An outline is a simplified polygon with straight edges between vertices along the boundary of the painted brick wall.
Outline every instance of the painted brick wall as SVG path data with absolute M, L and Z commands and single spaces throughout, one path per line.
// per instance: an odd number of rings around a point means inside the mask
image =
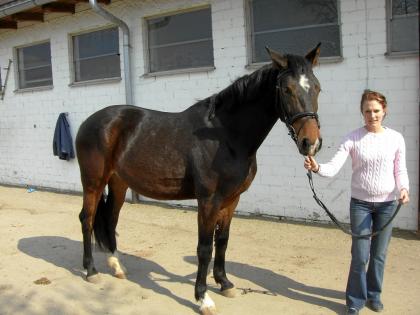
M 132 35 L 132 58 L 134 97 L 135 105 L 172 112 L 181 110 L 229 85 L 233 80 L 252 71 L 247 68 L 247 54 L 245 0 L 217 0 L 209 1 L 175 0 L 171 1 L 116 1 L 106 8 L 128 24 Z M 0 183 L 51 188 L 68 191 L 81 191 L 77 161 L 62 161 L 52 155 L 52 140 L 57 117 L 60 112 L 67 112 L 74 137 L 80 124 L 88 115 L 105 106 L 124 103 L 124 82 L 79 86 L 70 86 L 69 34 L 96 29 L 108 24 L 103 18 L 93 13 L 87 4 L 78 4 L 76 15 L 48 14 L 45 23 L 21 24 L 18 30 L 0 30 L 0 66 L 4 67 L 13 56 L 14 47 L 49 39 L 51 43 L 54 89 L 17 93 L 14 70 L 10 74 L 5 98 L 0 104 Z M 411 203 L 403 208 L 396 220 L 395 226 L 405 229 L 416 229 L 418 212 L 419 118 L 419 63 L 416 57 L 390 59 L 385 57 L 386 45 L 385 0 L 342 0 L 341 5 L 343 60 L 335 63 L 322 63 L 315 71 L 322 85 L 319 110 L 324 141 L 318 158 L 322 163 L 331 157 L 345 133 L 361 125 L 362 118 L 359 112 L 360 94 L 366 88 L 377 89 L 387 96 L 389 103 L 389 113 L 385 124 L 403 133 L 407 148 L 407 162 L 411 185 Z M 303 159 L 298 153 L 284 126 L 279 121 L 258 152 L 258 173 L 249 191 L 243 194 L 237 210 L 242 213 L 253 213 L 313 220 L 329 220 L 313 200 L 303 166 Z M 143 17 L 204 4 L 211 4 L 212 12 L 215 71 L 152 77 L 145 77 Z M 320 196 L 341 221 L 349 221 L 348 210 L 351 169 L 349 161 L 334 179 L 315 178 L 315 185 Z M 191 200 L 182 204 L 195 205 Z

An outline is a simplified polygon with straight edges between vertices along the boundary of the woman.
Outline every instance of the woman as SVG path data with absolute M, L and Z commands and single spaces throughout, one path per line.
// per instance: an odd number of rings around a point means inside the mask
M 366 90 L 362 95 L 360 109 L 363 116 L 365 125 L 349 133 L 344 139 L 333 158 L 327 163 L 319 165 L 313 157 L 305 157 L 304 168 L 325 177 L 332 177 L 337 174 L 350 154 L 352 161 L 352 168 L 350 214 L 351 231 L 356 234 L 366 234 L 379 229 L 388 221 L 396 207 L 395 192 L 397 187 L 399 200 L 403 203 L 409 202 L 409 183 L 406 166 L 405 155 L 405 143 L 401 134 L 381 124 L 387 113 L 387 105 L 386 98 L 380 93 L 374 91 Z M 391 237 L 392 229 L 391 224 L 380 233 L 371 239 L 367 238 L 352 238 L 352 256 L 346 291 L 347 314 L 358 314 L 360 309 L 366 305 L 372 310 L 378 312 L 382 311 L 384 307 L 380 299 L 387 248 Z

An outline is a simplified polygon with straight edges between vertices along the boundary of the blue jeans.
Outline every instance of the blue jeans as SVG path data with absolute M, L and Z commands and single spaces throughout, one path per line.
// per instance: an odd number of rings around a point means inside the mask
M 389 224 L 382 232 L 372 238 L 360 238 L 352 237 L 352 245 L 351 252 L 352 256 L 346 291 L 346 302 L 347 306 L 359 309 L 363 308 L 367 300 L 376 301 L 380 301 L 380 295 L 382 290 L 382 286 L 385 262 L 388 245 L 392 234 L 392 224 Z M 383 227 L 393 214 L 396 206 L 396 201 L 378 202 L 368 202 L 351 198 L 350 205 L 350 219 L 352 232 L 356 234 L 367 234 L 375 231 Z

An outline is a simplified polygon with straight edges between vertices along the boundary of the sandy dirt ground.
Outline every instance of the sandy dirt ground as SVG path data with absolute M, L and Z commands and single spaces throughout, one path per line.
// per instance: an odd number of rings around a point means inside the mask
M 196 269 L 196 257 L 197 229 L 195 211 L 141 204 L 135 205 L 126 203 L 122 210 L 118 227 L 118 241 L 121 260 L 128 270 L 127 280 L 121 280 L 112 276 L 103 253 L 95 252 L 95 263 L 101 275 L 101 283 L 95 284 L 85 282 L 82 264 L 82 237 L 78 216 L 81 206 L 81 196 L 36 191 L 31 193 L 24 189 L 0 186 L 0 315 L 89 314 L 115 314 L 186 315 L 199 313 L 193 294 Z M 230 241 L 227 253 L 227 273 L 236 286 L 236 298 L 222 297 L 210 273 L 208 277 L 209 292 L 216 304 L 220 315 L 289 314 L 344 314 L 344 293 L 350 257 L 350 237 L 332 227 L 251 218 L 235 217 L 232 224 Z M 385 276 L 383 299 L 385 306 L 384 314 L 420 314 L 420 239 L 414 233 L 395 231 L 389 250 Z M 373 314 L 371 310 L 364 308 L 360 314 Z

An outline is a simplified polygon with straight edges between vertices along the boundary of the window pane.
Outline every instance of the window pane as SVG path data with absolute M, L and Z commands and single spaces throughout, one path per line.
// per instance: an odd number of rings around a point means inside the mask
M 119 56 L 111 55 L 113 56 L 107 56 L 82 60 L 76 63 L 76 81 L 82 81 L 99 79 L 116 77 L 120 76 L 120 63 Z
M 208 66 L 213 65 L 213 48 L 212 35 L 211 12 L 211 8 L 206 8 L 197 11 L 189 12 L 168 16 L 151 19 L 147 21 L 148 27 L 149 63 L 150 71 L 154 72 Z
M 93 32 L 76 36 L 73 37 L 73 42 L 75 73 L 75 81 L 82 81 L 118 77 L 120 76 L 119 36 L 117 28 L 112 28 Z
M 44 67 L 34 68 L 29 70 L 25 70 L 25 76 L 27 81 L 31 81 L 44 80 L 47 78 L 49 78 L 49 74 L 51 73 L 51 67 L 49 66 Z
M 262 30 L 266 30 L 283 28 L 298 27 L 308 25 L 331 23 L 337 23 L 337 7 L 336 0 L 296 0 L 292 1 L 284 0 L 252 0 L 252 7 L 254 23 L 254 31 L 257 32 Z
M 206 41 L 188 44 L 180 44 L 175 46 L 163 47 L 150 50 L 150 64 L 152 72 L 161 71 L 165 71 L 183 68 L 190 68 L 208 66 L 213 59 L 212 49 L 212 41 Z
M 389 30 L 388 39 L 389 40 L 388 47 L 388 53 L 411 53 L 419 51 L 419 39 L 418 0 L 392 0 L 387 2 L 387 10 L 392 10 L 391 14 L 388 14 L 388 32 Z M 391 8 L 388 7 L 391 2 Z
M 297 0 L 293 1 L 281 0 L 250 0 L 252 27 L 252 39 L 253 51 L 252 62 L 260 62 L 269 60 L 268 56 L 265 50 L 265 46 L 287 53 L 300 54 L 304 54 L 318 43 L 322 42 L 321 57 L 332 57 L 341 55 L 340 32 L 338 21 L 338 9 L 336 0 Z
M 42 67 L 44 68 L 39 68 L 25 71 L 25 88 L 41 86 L 45 86 L 52 85 L 52 80 L 50 76 L 51 72 L 51 67 Z
M 309 48 L 314 48 L 317 42 L 314 42 L 314 38 L 322 42 L 322 56 L 325 57 L 340 56 L 339 37 L 339 32 L 336 26 L 326 26 L 324 27 L 319 27 L 301 30 L 277 32 L 268 33 L 255 36 L 255 53 L 253 62 L 269 61 L 269 57 L 265 48 L 267 44 L 272 49 L 287 53 L 291 53 L 299 55 L 303 55 L 307 53 Z
M 393 17 L 401 15 L 413 14 L 418 13 L 418 0 L 393 0 L 392 3 L 392 15 Z
M 418 16 L 410 16 L 412 17 L 400 18 L 396 18 L 392 20 L 391 25 L 391 34 L 392 38 L 391 49 L 392 52 L 403 52 L 419 51 L 419 43 L 418 20 Z
M 96 31 L 91 33 L 79 35 L 75 37 L 75 40 L 78 41 L 78 58 L 83 58 L 92 57 L 104 54 L 118 54 L 119 49 L 118 44 L 119 37 L 118 36 L 118 31 L 116 28 L 104 30 Z
M 21 48 L 23 56 L 23 68 L 27 68 L 47 65 L 51 64 L 50 43 L 44 43 L 38 45 Z
M 208 9 L 169 16 L 148 20 L 149 38 L 149 44 L 152 48 L 157 45 L 165 45 L 170 43 L 174 43 L 212 37 L 211 20 L 211 12 L 209 8 Z
M 51 58 L 50 43 L 42 43 L 42 44 L 20 48 L 17 50 L 18 62 L 19 88 L 23 88 L 43 86 L 52 85 L 52 77 Z

